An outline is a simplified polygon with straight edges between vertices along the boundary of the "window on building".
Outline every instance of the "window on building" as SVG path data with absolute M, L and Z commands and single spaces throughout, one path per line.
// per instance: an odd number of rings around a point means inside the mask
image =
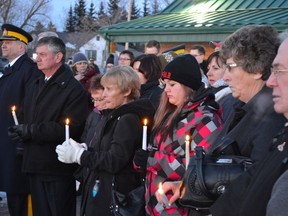
M 92 58 L 97 59 L 97 51 L 95 50 L 85 50 L 85 53 L 89 60 L 89 58 Z

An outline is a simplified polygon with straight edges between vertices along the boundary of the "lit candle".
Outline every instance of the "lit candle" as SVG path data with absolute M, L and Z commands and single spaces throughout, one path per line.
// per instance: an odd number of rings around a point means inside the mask
M 65 144 L 68 145 L 69 143 L 69 137 L 70 139 L 69 130 L 69 121 L 70 123 L 69 118 L 66 119 L 65 130 Z
M 169 203 L 167 196 L 166 196 L 162 187 L 162 183 L 159 184 L 158 192 L 161 197 L 161 199 L 163 203 L 166 207 L 169 207 L 170 206 Z
M 186 165 L 186 170 L 187 170 L 189 162 L 190 156 L 190 147 L 189 149 L 190 143 L 190 137 L 191 136 L 187 135 L 185 137 L 185 151 Z
M 144 122 L 143 129 L 142 144 L 142 148 L 143 150 L 147 150 L 147 123 L 148 121 L 145 117 Z
M 11 110 L 12 108 L 12 115 L 16 126 L 17 125 L 19 124 L 18 121 L 15 110 L 16 110 L 16 106 L 12 106 Z

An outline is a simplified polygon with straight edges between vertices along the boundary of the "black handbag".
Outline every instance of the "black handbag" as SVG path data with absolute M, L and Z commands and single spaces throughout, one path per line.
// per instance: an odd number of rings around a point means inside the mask
M 205 155 L 203 147 L 199 146 L 196 146 L 195 151 L 195 155 L 191 157 L 189 163 L 188 168 L 184 176 L 180 189 L 180 193 L 179 204 L 185 207 L 193 208 L 198 209 L 208 209 L 215 201 L 220 195 L 224 193 L 229 184 L 250 167 L 254 163 L 251 159 L 246 157 L 235 155 L 219 155 L 209 154 Z
M 113 176 L 112 183 L 112 202 L 110 206 L 111 213 L 115 216 L 144 216 L 146 215 L 145 210 L 145 196 L 144 198 L 145 192 L 145 185 L 143 184 L 131 191 L 127 194 L 124 194 L 116 191 L 115 183 L 115 179 Z

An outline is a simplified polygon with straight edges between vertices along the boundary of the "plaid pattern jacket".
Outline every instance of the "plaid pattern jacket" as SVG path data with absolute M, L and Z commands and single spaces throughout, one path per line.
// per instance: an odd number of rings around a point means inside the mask
M 161 132 L 155 136 L 153 143 L 158 149 L 151 152 L 148 158 L 146 180 L 146 210 L 148 214 L 156 216 L 161 215 L 188 215 L 187 209 L 180 207 L 177 202 L 172 204 L 170 208 L 164 208 L 162 204 L 158 203 L 155 194 L 159 186 L 159 182 L 172 181 L 178 181 L 183 178 L 185 171 L 185 137 L 187 134 L 191 136 L 190 151 L 190 156 L 194 155 L 194 149 L 196 145 L 203 146 L 205 149 L 208 148 L 218 135 L 222 127 L 221 114 L 219 110 L 206 104 L 205 102 L 208 98 L 207 96 L 200 101 L 194 103 L 190 102 L 183 108 L 181 115 L 182 117 L 176 126 L 177 127 L 173 132 L 173 137 L 169 136 L 160 143 L 161 137 Z M 170 200 L 170 194 L 166 195 Z

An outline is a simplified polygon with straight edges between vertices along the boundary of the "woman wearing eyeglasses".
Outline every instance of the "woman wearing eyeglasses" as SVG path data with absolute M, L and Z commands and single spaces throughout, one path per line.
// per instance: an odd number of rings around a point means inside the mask
M 243 27 L 228 37 L 222 45 L 221 56 L 225 64 L 225 71 L 223 79 L 227 82 L 232 92 L 233 97 L 241 101 L 224 125 L 223 130 L 217 142 L 215 143 L 214 148 L 222 144 L 221 140 L 231 139 L 231 148 L 224 150 L 222 154 L 239 154 L 243 156 L 249 157 L 257 163 L 271 150 L 273 137 L 277 134 L 284 125 L 285 119 L 282 115 L 277 114 L 273 109 L 272 90 L 265 86 L 268 77 L 269 79 L 271 65 L 276 55 L 279 44 L 278 33 L 272 26 L 258 26 L 247 26 Z M 265 215 L 265 211 L 260 214 L 256 214 L 252 210 L 247 211 L 250 207 L 254 205 L 256 210 L 258 203 L 262 200 L 255 200 L 251 197 L 244 196 L 249 184 L 249 180 L 240 181 L 242 176 L 232 183 L 225 192 L 215 203 L 210 209 L 213 216 L 222 216 L 231 215 L 235 216 L 250 215 Z M 251 168 L 245 175 L 256 175 Z

